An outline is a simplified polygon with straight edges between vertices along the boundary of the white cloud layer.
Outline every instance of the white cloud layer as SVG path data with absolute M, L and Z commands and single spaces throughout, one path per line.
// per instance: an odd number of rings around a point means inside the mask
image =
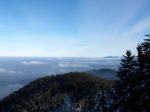
M 78 63 L 59 63 L 58 66 L 61 67 L 84 67 L 89 68 L 91 66 L 87 65 Z
M 2 68 L 0 68 L 0 73 L 2 73 L 6 72 L 6 69 Z
M 0 68 L 0 74 L 21 74 L 22 72 L 23 71 L 10 70 L 11 69 Z
M 24 62 L 20 62 L 24 65 L 43 65 L 48 64 L 42 61 L 22 61 Z

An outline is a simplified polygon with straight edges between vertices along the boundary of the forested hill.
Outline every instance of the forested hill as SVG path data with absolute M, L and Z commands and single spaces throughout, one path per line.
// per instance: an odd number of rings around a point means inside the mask
M 109 69 L 103 68 L 105 69 L 91 70 L 87 71 L 86 73 L 96 76 L 104 78 L 110 80 L 117 80 L 118 79 L 117 74 L 117 70 Z
M 70 96 L 71 100 L 74 104 L 78 104 L 82 102 L 91 94 L 93 94 L 102 89 L 109 90 L 113 84 L 114 83 L 113 81 L 109 81 L 102 78 L 97 77 L 90 75 L 85 74 L 87 73 L 79 73 L 75 72 L 77 73 L 68 73 L 60 75 L 50 76 L 38 79 L 32 82 L 23 88 L 0 101 L 0 112 L 44 112 L 42 111 L 47 112 L 53 111 L 62 104 L 63 104 L 66 94 Z

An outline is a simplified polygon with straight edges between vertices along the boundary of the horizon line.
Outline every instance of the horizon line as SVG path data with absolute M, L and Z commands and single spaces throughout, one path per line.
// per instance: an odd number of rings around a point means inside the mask
M 93 57 L 87 56 L 78 56 L 80 57 L 74 56 L 0 56 L 0 58 L 5 58 L 7 57 L 10 58 L 8 57 L 13 58 L 109 58 L 122 57 L 120 56 L 111 56 L 107 55 L 109 56 L 99 56 L 95 57 L 91 56 Z

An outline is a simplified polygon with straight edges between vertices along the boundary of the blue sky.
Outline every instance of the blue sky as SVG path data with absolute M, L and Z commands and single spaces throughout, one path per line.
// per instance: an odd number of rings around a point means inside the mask
M 0 0 L 0 56 L 32 56 L 69 57 L 90 57 L 115 56 L 119 56 L 123 54 L 127 49 L 131 49 L 135 54 L 136 52 L 135 48 L 137 44 L 143 40 L 145 34 L 150 33 L 150 6 L 149 8 L 150 0 Z

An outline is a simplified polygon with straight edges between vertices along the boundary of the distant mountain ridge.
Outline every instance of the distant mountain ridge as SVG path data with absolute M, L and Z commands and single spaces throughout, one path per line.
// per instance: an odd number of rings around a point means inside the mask
M 106 56 L 102 58 L 115 58 L 116 59 L 121 57 L 119 56 Z
M 112 69 L 108 69 L 104 68 L 103 69 L 93 70 L 86 71 L 86 73 L 96 76 L 104 78 L 110 80 L 117 80 L 118 79 L 116 75 L 117 75 L 117 70 Z

